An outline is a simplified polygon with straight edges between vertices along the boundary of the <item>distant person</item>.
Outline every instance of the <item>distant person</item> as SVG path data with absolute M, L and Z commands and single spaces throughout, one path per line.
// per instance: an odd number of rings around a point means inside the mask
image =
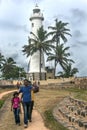
M 20 87 L 20 83 L 18 81 L 16 85 L 17 87 L 18 90 Z
M 37 82 L 35 81 L 33 84 L 33 92 L 35 93 L 39 92 L 39 86 Z
M 40 86 L 40 81 L 38 81 L 38 86 Z
M 14 91 L 13 97 L 11 101 L 11 112 L 13 110 L 15 121 L 16 124 L 20 125 L 20 103 L 21 101 L 19 97 L 17 96 L 19 95 L 17 91 L 15 93 Z
M 26 78 L 24 81 L 24 86 L 20 87 L 19 92 L 20 93 L 22 93 L 22 100 L 24 101 L 22 101 L 24 113 L 24 128 L 27 128 L 28 126 L 28 120 L 30 119 L 31 113 L 30 114 L 31 110 L 30 112 L 31 102 L 31 94 L 32 88 L 31 81 L 28 81 Z

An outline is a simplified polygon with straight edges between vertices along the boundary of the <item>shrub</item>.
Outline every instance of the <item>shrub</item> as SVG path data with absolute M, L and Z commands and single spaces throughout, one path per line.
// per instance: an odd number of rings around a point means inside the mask
M 52 113 L 52 110 L 47 110 L 44 112 L 45 120 L 45 125 L 52 130 L 69 130 L 66 128 L 56 120 L 55 121 L 54 117 Z
M 0 108 L 3 106 L 4 102 L 4 100 L 0 100 Z

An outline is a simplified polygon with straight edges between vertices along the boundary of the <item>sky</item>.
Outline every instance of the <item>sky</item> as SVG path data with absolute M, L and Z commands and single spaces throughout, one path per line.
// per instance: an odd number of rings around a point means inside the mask
M 31 30 L 31 23 L 29 20 L 30 17 L 32 13 L 32 11 L 36 4 L 37 3 L 43 14 L 44 18 L 43 24 L 45 29 L 47 29 L 51 24 L 53 27 L 55 19 L 62 20 L 63 22 L 67 22 L 69 23 L 67 27 L 68 28 L 70 29 L 70 34 L 71 32 L 72 37 L 67 36 L 68 41 L 66 44 L 66 46 L 70 46 L 70 50 L 71 57 L 75 62 L 75 64 L 73 66 L 78 68 L 79 72 L 77 75 L 78 76 L 87 76 L 87 51 L 86 52 L 87 48 L 87 0 L 0 0 L 0 51 L 6 58 L 11 57 L 16 61 L 19 66 L 24 67 L 27 72 L 28 60 L 29 58 L 25 57 L 27 56 L 23 54 L 22 49 L 23 51 L 23 46 L 28 44 L 28 37 Z M 48 65 L 50 64 L 46 62 L 46 65 Z M 46 61 L 46 57 L 45 60 Z

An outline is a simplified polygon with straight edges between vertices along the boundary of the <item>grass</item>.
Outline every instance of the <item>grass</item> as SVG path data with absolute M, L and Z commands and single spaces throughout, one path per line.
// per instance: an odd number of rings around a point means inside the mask
M 3 99 L 0 99 L 0 109 L 2 107 L 5 101 L 9 96 L 9 94 L 6 95 L 1 98 Z M 14 89 L 0 89 L 0 93 L 4 93 L 3 92 L 12 90 Z
M 4 102 L 4 100 L 0 100 L 0 108 L 3 106 Z
M 45 125 L 51 130 L 69 130 L 55 120 L 53 116 L 52 111 L 55 105 L 59 103 L 64 97 L 68 95 L 68 92 L 64 90 L 63 91 L 59 90 L 44 89 L 40 89 L 40 92 L 36 94 L 35 95 L 35 105 L 37 109 L 41 114 L 44 120 Z
M 75 99 L 76 98 L 82 100 L 83 100 L 87 101 L 87 90 L 83 89 L 74 88 L 70 88 L 65 91 L 67 91 L 71 92 Z
M 75 88 L 70 88 L 66 89 L 59 90 L 49 89 L 40 89 L 40 92 L 36 94 L 35 95 L 35 105 L 37 109 L 41 114 L 44 120 L 46 126 L 51 130 L 69 130 L 63 126 L 58 122 L 55 120 L 52 113 L 53 109 L 64 97 L 69 95 L 74 97 L 75 98 L 82 100 L 83 100 L 87 101 L 87 90 L 83 90 Z
M 50 109 L 44 112 L 45 120 L 45 124 L 48 128 L 49 127 L 50 130 L 69 130 L 66 128 L 54 119 L 52 112 L 52 110 Z

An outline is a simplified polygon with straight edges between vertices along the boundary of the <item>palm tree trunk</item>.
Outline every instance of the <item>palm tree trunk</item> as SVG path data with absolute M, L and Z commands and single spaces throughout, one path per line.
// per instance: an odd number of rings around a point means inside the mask
M 42 80 L 41 71 L 41 47 L 40 50 L 40 80 Z
M 56 62 L 56 58 L 55 61 L 55 65 L 54 74 L 54 78 L 56 78 L 55 73 L 56 75 L 56 64 L 57 66 Z M 59 40 L 57 35 L 56 44 L 56 49 L 59 43 Z M 56 55 L 57 55 L 57 54 L 56 53 Z
M 54 77 L 55 79 L 56 67 L 56 60 L 54 61 L 55 63 L 54 73 Z

